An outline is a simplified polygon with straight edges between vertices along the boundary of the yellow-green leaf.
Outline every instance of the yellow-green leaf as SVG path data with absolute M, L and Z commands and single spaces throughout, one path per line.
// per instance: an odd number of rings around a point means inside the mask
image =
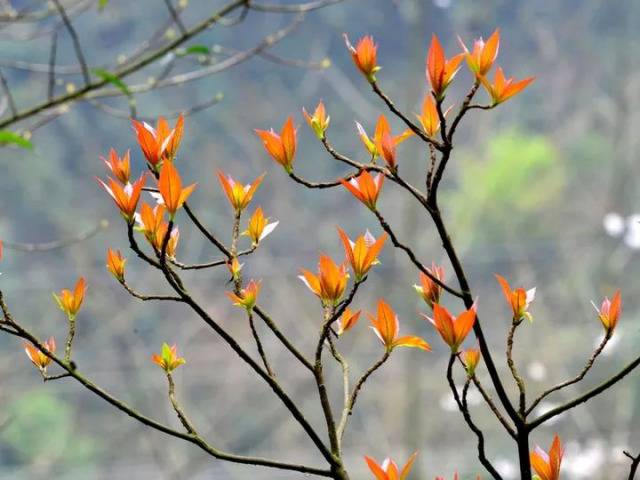
M 131 97 L 131 92 L 126 84 L 116 75 L 106 70 L 102 69 L 94 69 L 93 73 L 100 78 L 105 81 L 112 84 L 125 95 L 128 97 Z
M 210 49 L 204 45 L 199 44 L 195 45 L 192 45 L 183 49 L 181 49 L 176 52 L 179 56 L 194 55 L 210 55 Z
M 14 145 L 26 149 L 33 149 L 33 145 L 31 141 L 19 134 L 8 130 L 0 130 L 0 146 L 10 145 Z

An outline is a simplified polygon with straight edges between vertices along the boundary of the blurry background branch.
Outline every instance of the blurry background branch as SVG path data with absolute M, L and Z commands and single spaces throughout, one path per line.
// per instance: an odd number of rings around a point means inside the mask
M 26 243 L 3 240 L 4 247 L 11 250 L 26 252 L 45 252 L 69 247 L 89 239 L 97 235 L 109 227 L 109 222 L 106 220 L 101 220 L 96 226 L 75 236 L 47 242 L 35 243 Z
M 50 52 L 48 64 L 19 59 L 0 58 L 0 65 L 5 68 L 44 74 L 41 90 L 47 100 L 33 104 L 34 92 L 29 96 L 30 106 L 16 100 L 12 92 L 12 77 L 0 73 L 0 85 L 3 97 L 3 114 L 0 120 L 0 130 L 12 130 L 25 133 L 27 138 L 39 126 L 43 116 L 55 115 L 49 121 L 67 112 L 73 103 L 90 100 L 92 104 L 106 113 L 120 117 L 136 117 L 136 95 L 162 88 L 181 86 L 188 82 L 222 72 L 259 55 L 271 61 L 301 68 L 325 68 L 328 64 L 323 61 L 311 62 L 284 58 L 268 50 L 291 33 L 306 13 L 337 3 L 343 0 L 322 0 L 284 6 L 256 4 L 248 0 L 235 0 L 215 9 L 208 17 L 187 25 L 182 16 L 188 14 L 187 2 L 163 1 L 169 18 L 145 40 L 138 42 L 138 47 L 128 54 L 121 54 L 112 59 L 95 61 L 95 56 L 84 43 L 75 25 L 80 15 L 96 14 L 94 2 L 54 0 L 51 8 L 33 11 L 27 6 L 18 11 L 7 2 L 1 19 L 0 32 L 6 42 L 33 42 L 44 36 L 49 36 Z M 295 13 L 295 18 L 290 25 L 269 35 L 252 48 L 241 50 L 233 46 L 185 44 L 216 25 L 229 27 L 239 25 L 247 18 L 250 9 L 258 12 Z M 77 64 L 57 65 L 61 29 L 70 38 Z M 126 97 L 130 109 L 122 110 L 96 102 L 100 97 Z M 215 105 L 222 97 L 217 93 L 212 99 L 183 108 L 186 113 L 193 113 Z M 129 77 L 156 67 L 161 69 L 140 84 L 127 85 Z M 27 23 L 38 34 L 25 38 L 24 29 L 19 27 Z M 54 95 L 58 84 L 65 84 L 65 93 Z M 97 14 L 106 16 L 112 5 L 106 5 Z M 187 70 L 195 59 L 200 68 Z M 241 13 L 234 19 L 229 17 L 237 11 Z M 79 76 L 80 86 L 74 82 Z M 172 24 L 179 32 L 173 33 Z M 184 71 L 171 74 L 175 69 Z M 22 124 L 31 119 L 32 124 Z

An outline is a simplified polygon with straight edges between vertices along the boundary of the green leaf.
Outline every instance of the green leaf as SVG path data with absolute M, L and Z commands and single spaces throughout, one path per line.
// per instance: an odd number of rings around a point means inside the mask
M 14 145 L 26 149 L 33 149 L 33 145 L 31 141 L 19 134 L 11 131 L 5 130 L 0 130 L 0 146 L 10 145 Z
M 171 348 L 167 343 L 163 343 L 162 347 L 161 354 L 162 359 L 169 363 L 171 360 L 172 355 Z
M 103 80 L 108 82 L 112 84 L 125 95 L 128 97 L 132 96 L 131 92 L 126 84 L 116 75 L 106 70 L 102 69 L 94 69 L 93 72 L 96 76 L 100 77 Z
M 107 5 L 109 2 L 109 0 L 98 0 L 98 6 L 100 10 L 104 9 Z
M 210 49 L 204 45 L 199 44 L 195 45 L 192 45 L 184 49 L 182 49 L 176 53 L 180 56 L 193 55 L 210 55 Z

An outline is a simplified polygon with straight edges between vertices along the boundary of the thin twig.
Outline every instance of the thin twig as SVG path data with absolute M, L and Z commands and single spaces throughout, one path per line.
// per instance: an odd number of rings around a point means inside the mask
M 43 373 L 43 381 L 45 382 L 59 380 L 59 379 L 71 377 L 72 376 L 68 373 L 67 372 L 63 373 L 54 375 L 48 375 Z
M 201 33 L 220 21 L 220 19 L 244 5 L 246 0 L 235 0 L 222 7 L 209 17 L 205 19 L 187 31 L 187 33 L 166 44 L 145 56 L 118 69 L 112 73 L 119 78 L 124 78 L 134 73 L 151 64 L 200 33 Z M 52 100 L 41 103 L 20 112 L 12 119 L 7 119 L 0 122 L 0 129 L 5 128 L 14 123 L 25 119 L 56 106 L 85 97 L 87 93 L 94 91 L 108 85 L 109 80 L 105 79 L 100 79 L 82 87 L 74 92 L 61 95 L 53 98 Z
M 489 105 L 470 105 L 468 108 L 468 110 L 476 109 L 483 110 L 490 110 L 496 107 L 498 105 L 496 104 L 493 104 Z
M 319 342 L 316 351 L 314 367 L 314 375 L 327 428 L 328 435 L 332 453 L 335 457 L 340 455 L 340 443 L 338 439 L 337 427 L 335 421 L 324 377 L 324 368 L 322 358 L 323 347 L 328 334 L 331 322 L 335 312 L 335 306 L 325 306 L 323 322 L 319 334 Z
M 166 375 L 168 382 L 168 395 L 173 408 L 180 421 L 186 430 L 189 434 L 197 436 L 197 433 L 194 426 L 189 420 L 179 404 L 175 395 L 175 386 L 171 372 L 167 372 Z
M 338 428 L 338 435 L 341 439 L 346 428 L 349 417 L 351 416 L 360 392 L 364 385 L 371 375 L 383 365 L 390 358 L 390 350 L 385 350 L 384 355 L 368 369 L 365 372 L 356 383 L 353 391 L 349 397 L 349 399 L 343 411 L 341 419 Z
M 76 326 L 75 317 L 69 316 L 68 319 L 68 329 L 66 341 L 65 343 L 64 360 L 67 364 L 71 362 L 72 346 L 76 331 Z
M 447 140 L 450 144 L 451 143 L 456 130 L 460 122 L 464 116 L 470 108 L 470 104 L 478 89 L 480 85 L 480 81 L 476 80 L 466 96 L 457 114 L 452 123 L 448 133 Z
M 543 392 L 529 407 L 525 412 L 527 416 L 531 413 L 542 400 L 552 393 L 579 382 L 583 379 L 593 366 L 596 360 L 603 350 L 612 336 L 611 332 L 607 332 L 599 345 L 593 353 L 580 373 L 574 378 L 556 385 Z
M 37 243 L 26 243 L 5 241 L 4 244 L 5 248 L 25 252 L 46 252 L 69 247 L 87 240 L 95 236 L 108 227 L 108 223 L 106 220 L 102 220 L 94 227 L 73 237 L 49 242 Z
M 407 117 L 397 108 L 393 102 L 380 88 L 377 82 L 372 82 L 371 85 L 373 90 L 385 103 L 390 110 L 407 125 L 407 127 L 426 143 L 433 146 L 438 149 L 441 149 L 441 144 L 427 135 L 421 128 Z
M 457 405 L 467 424 L 477 437 L 478 442 L 477 446 L 479 459 L 482 464 L 495 480 L 501 480 L 503 479 L 486 457 L 484 446 L 485 441 L 483 432 L 476 426 L 471 417 L 468 407 L 467 400 L 467 395 L 470 382 L 468 378 L 463 388 L 463 394 L 461 399 L 453 377 L 453 368 L 456 358 L 456 354 L 451 354 L 447 369 L 447 378 L 449 386 Z
M 274 13 L 304 13 L 323 8 L 335 4 L 340 3 L 345 0 L 317 0 L 304 3 L 287 5 L 271 4 L 260 4 L 253 1 L 247 1 L 248 8 L 253 10 Z
M 292 172 L 289 173 L 289 177 L 298 183 L 303 185 L 308 188 L 313 189 L 324 189 L 338 187 L 343 183 L 340 181 L 348 181 L 360 174 L 360 170 L 358 172 L 350 174 L 335 181 L 327 182 L 312 182 L 307 180 Z
M 133 94 L 142 93 L 175 86 L 183 86 L 188 83 L 220 73 L 245 62 L 259 55 L 263 52 L 269 49 L 292 33 L 299 26 L 304 17 L 300 16 L 294 19 L 291 23 L 283 28 L 265 36 L 263 40 L 252 48 L 242 51 L 237 54 L 215 63 L 192 71 L 181 73 L 165 78 L 161 75 L 148 82 L 133 84 L 128 86 L 128 91 Z M 122 96 L 123 92 L 119 89 L 115 88 L 106 88 L 99 91 L 92 91 L 84 95 L 84 99 L 92 99 L 117 96 Z
M 429 148 L 429 156 L 430 162 L 429 167 L 427 173 L 425 184 L 426 186 L 427 194 L 429 193 L 432 187 L 433 176 L 435 171 L 437 156 L 436 149 L 430 143 Z
M 18 113 L 18 111 L 14 99 L 7 81 L 4 75 L 0 69 L 0 84 L 7 100 L 12 117 L 15 117 Z
M 287 349 L 299 360 L 302 365 L 310 371 L 313 372 L 313 366 L 311 363 L 291 342 L 280 330 L 272 319 L 263 309 L 256 305 L 253 310 L 263 321 L 267 326 Z
M 348 306 L 352 303 L 359 288 L 367 279 L 366 276 L 354 283 L 346 298 L 338 304 L 337 308 L 332 308 L 330 314 L 325 315 L 325 319 L 321 328 L 319 339 L 316 348 L 316 360 L 321 357 L 324 345 L 331 332 L 331 327 L 342 315 Z
M 519 392 L 519 411 L 521 418 L 525 419 L 526 405 L 526 387 L 523 379 L 519 373 L 513 359 L 513 348 L 515 332 L 523 320 L 521 318 L 517 320 L 514 319 L 510 328 L 507 339 L 507 348 L 506 353 L 507 363 L 511 373 L 517 385 Z
M 171 0 L 163 0 L 170 14 L 173 21 L 177 26 L 181 34 L 186 34 L 187 30 L 179 15 L 179 14 L 173 5 Z
M 375 171 L 381 173 L 390 180 L 406 190 L 426 208 L 427 206 L 427 197 L 415 187 L 407 182 L 396 173 L 390 172 L 387 168 L 376 165 L 373 163 L 365 164 L 355 161 L 344 155 L 336 151 L 334 147 L 330 144 L 328 139 L 325 134 L 325 138 L 322 139 L 322 143 L 326 151 L 335 159 L 360 170 Z
M 82 50 L 82 46 L 76 31 L 65 10 L 59 0 L 53 0 L 53 2 L 60 15 L 65 26 L 71 38 L 78 62 L 80 65 L 83 78 L 86 86 L 91 85 L 91 80 L 88 67 Z
M 238 241 L 240 234 L 240 225 L 242 210 L 238 209 L 235 213 L 234 218 L 232 229 L 232 240 L 230 250 L 231 257 L 230 260 L 233 261 L 237 261 L 238 255 Z M 238 271 L 233 277 L 234 288 L 234 292 L 237 296 L 241 294 L 242 280 L 242 272 Z
M 322 358 L 324 347 L 332 331 L 332 326 L 341 316 L 354 299 L 360 285 L 366 281 L 368 277 L 364 277 L 359 281 L 354 282 L 353 286 L 345 299 L 337 305 L 323 305 L 323 323 L 320 329 L 318 342 L 316 347 L 315 360 L 313 367 L 313 371 L 320 399 L 322 409 L 325 419 L 332 453 L 337 459 L 337 463 L 336 468 L 343 469 L 340 456 L 340 442 L 337 428 L 325 382 L 324 375 L 324 368 Z
M 640 365 L 640 357 L 638 357 L 615 375 L 611 377 L 604 382 L 580 396 L 545 413 L 530 423 L 528 427 L 532 430 L 549 420 L 597 396 L 610 388 L 620 381 L 634 370 Z
M 311 61 L 307 60 L 286 58 L 275 54 L 270 51 L 263 51 L 258 54 L 262 58 L 273 63 L 286 66 L 297 68 L 312 70 L 327 70 L 327 64 L 326 60 L 316 61 Z
M 486 391 L 475 374 L 472 378 L 474 384 L 493 413 L 507 431 L 512 438 L 516 439 L 516 433 L 508 422 L 500 412 L 490 396 Z
M 276 376 L 269 363 L 259 335 L 255 325 L 252 311 L 248 310 L 247 312 L 250 328 L 260 357 L 267 373 L 271 378 Z M 236 209 L 232 229 L 232 240 L 230 249 L 231 261 L 237 261 L 238 257 L 238 242 L 240 234 L 240 223 L 242 215 L 242 209 Z M 242 288 L 243 282 L 240 270 L 233 275 L 234 293 L 239 296 L 242 295 Z
M 129 286 L 125 280 L 119 281 L 119 282 L 123 287 L 126 291 L 134 297 L 139 299 L 143 301 L 169 301 L 182 302 L 182 297 L 163 295 L 147 295 L 141 294 L 137 292 Z
M 508 420 L 504 417 L 495 404 L 492 398 L 486 391 L 475 373 L 469 378 L 474 384 L 493 413 L 503 426 L 505 429 L 514 440 L 517 440 L 517 435 L 513 427 L 509 424 Z M 459 354 L 457 357 L 460 363 L 466 371 L 467 367 Z
M 381 213 L 377 209 L 373 211 L 375 215 L 384 231 L 388 234 L 395 247 L 405 252 L 411 261 L 419 270 L 447 292 L 459 298 L 463 297 L 462 293 L 454 289 L 447 285 L 439 279 L 417 259 L 412 249 L 399 241 L 395 233 Z
M 337 427 L 336 432 L 338 438 L 338 442 L 340 453 L 342 446 L 342 437 L 344 429 L 343 421 L 346 425 L 345 415 L 349 404 L 350 396 L 350 377 L 349 373 L 350 369 L 349 365 L 344 357 L 337 348 L 331 336 L 328 336 L 327 340 L 331 354 L 341 367 L 343 380 L 343 411 L 341 419 Z
M 170 262 L 177 267 L 182 270 L 198 270 L 211 268 L 219 266 L 226 265 L 229 259 L 222 259 L 204 263 L 196 264 L 185 264 L 178 261 L 174 259 L 171 259 Z M 251 254 L 255 251 L 257 247 L 252 247 L 237 254 L 237 257 L 245 256 Z
M 223 97 L 221 93 L 219 93 L 209 100 L 196 104 L 185 110 L 174 111 L 161 115 L 168 120 L 175 119 L 181 115 L 185 118 L 214 106 L 220 103 Z M 132 118 L 131 109 L 127 110 L 115 108 L 107 104 L 94 99 L 90 99 L 86 102 L 92 106 L 109 115 L 117 118 L 130 119 Z M 136 120 L 145 121 L 152 124 L 155 118 L 137 115 Z
M 195 214 L 187 203 L 183 205 L 184 210 L 193 223 L 204 236 L 222 253 L 229 259 L 231 258 L 231 253 L 227 247 L 212 233 L 206 228 Z
M 437 197 L 438 188 L 443 177 L 447 165 L 450 158 L 452 148 L 451 144 L 446 144 L 441 151 L 441 157 L 434 174 L 433 174 L 428 195 L 429 204 L 434 204 Z M 445 132 L 444 126 L 442 123 L 444 120 L 444 116 L 439 102 L 436 107 L 441 118 L 441 132 Z M 441 135 L 446 136 L 446 132 Z
M 248 6 L 250 0 L 245 0 L 243 6 L 242 4 L 242 9 L 238 15 L 234 18 L 224 18 L 224 17 L 220 19 L 219 24 L 223 27 L 227 28 L 232 27 L 239 24 L 244 21 L 248 14 L 250 10 Z
M 335 159 L 341 162 L 351 166 L 360 170 L 366 169 L 380 172 L 384 172 L 382 168 L 376 165 L 366 165 L 359 162 L 353 160 L 339 153 L 335 149 L 330 143 L 327 136 L 326 131 L 324 136 L 321 141 L 324 147 L 329 154 Z
M 51 101 L 54 95 L 55 91 L 56 71 L 56 67 L 57 45 L 58 33 L 54 32 L 52 35 L 48 67 L 48 81 L 47 100 Z
M 275 373 L 270 364 L 268 360 L 262 343 L 254 322 L 253 314 L 249 312 L 248 318 L 253 337 L 255 341 L 258 352 L 265 368 L 267 372 L 270 376 L 275 377 Z

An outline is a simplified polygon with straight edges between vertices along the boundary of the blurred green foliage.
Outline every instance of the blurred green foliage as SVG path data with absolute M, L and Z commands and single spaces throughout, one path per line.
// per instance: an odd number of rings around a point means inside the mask
M 458 162 L 458 184 L 448 194 L 444 203 L 452 210 L 450 216 L 455 223 L 458 234 L 468 242 L 490 243 L 503 242 L 513 236 L 513 232 L 523 232 L 532 237 L 549 233 L 542 222 L 534 221 L 538 216 L 547 214 L 562 193 L 565 185 L 565 173 L 556 148 L 547 138 L 537 135 L 529 135 L 516 131 L 500 134 L 488 139 L 485 152 L 478 155 L 468 150 L 460 153 L 454 161 Z
M 73 416 L 73 406 L 53 394 L 42 391 L 22 396 L 7 406 L 7 412 L 9 423 L 3 434 L 3 439 L 13 450 L 19 461 L 34 464 L 40 463 L 46 457 L 62 462 L 72 462 L 77 466 L 89 460 L 95 455 L 97 447 L 94 441 L 86 438 L 82 432 L 76 432 Z M 74 448 L 66 448 L 71 444 Z

